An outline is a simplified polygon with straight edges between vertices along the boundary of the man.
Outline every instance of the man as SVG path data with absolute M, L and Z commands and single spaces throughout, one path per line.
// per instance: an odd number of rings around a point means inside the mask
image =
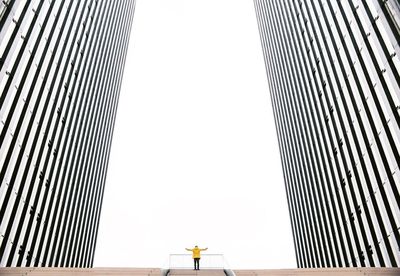
M 205 249 L 198 248 L 197 244 L 195 247 L 191 249 L 185 248 L 187 251 L 191 251 L 192 253 L 192 257 L 194 261 L 194 270 L 200 270 L 199 267 L 199 263 L 201 256 L 200 252 L 203 251 L 207 250 L 209 248 L 203 248 Z

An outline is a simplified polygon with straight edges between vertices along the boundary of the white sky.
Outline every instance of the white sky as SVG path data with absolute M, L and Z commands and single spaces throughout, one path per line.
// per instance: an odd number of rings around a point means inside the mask
M 187 253 L 183 248 L 197 245 L 210 248 L 206 253 L 222 253 L 232 268 L 296 268 L 291 230 L 276 134 L 253 1 L 246 0 L 138 0 L 135 13 L 116 122 L 106 185 L 94 266 L 167 267 L 170 253 Z

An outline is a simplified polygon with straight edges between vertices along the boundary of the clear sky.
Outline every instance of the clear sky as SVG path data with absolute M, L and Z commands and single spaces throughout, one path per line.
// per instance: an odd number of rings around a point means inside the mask
M 296 266 L 292 236 L 273 115 L 253 2 L 248 0 L 137 0 L 115 128 L 101 217 L 94 266 L 167 267 L 169 253 L 187 253 L 183 248 L 197 245 L 210 248 L 207 253 L 222 253 L 232 268 L 291 268 Z

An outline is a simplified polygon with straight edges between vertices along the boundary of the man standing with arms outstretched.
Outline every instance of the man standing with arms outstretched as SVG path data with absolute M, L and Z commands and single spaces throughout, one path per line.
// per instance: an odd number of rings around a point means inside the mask
M 203 248 L 205 249 L 198 248 L 197 244 L 193 249 L 184 248 L 188 251 L 191 251 L 192 253 L 192 257 L 194 261 L 194 270 L 200 270 L 199 267 L 199 263 L 201 256 L 200 252 L 203 251 L 207 250 L 209 248 Z

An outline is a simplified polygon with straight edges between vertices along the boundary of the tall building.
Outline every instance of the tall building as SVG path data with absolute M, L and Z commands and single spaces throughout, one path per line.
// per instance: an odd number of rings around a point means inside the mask
M 283 1 L 254 0 L 269 83 L 288 201 L 298 266 L 303 267 L 378 266 L 396 267 L 400 265 L 400 73 L 400 5 L 398 0 L 305 0 Z
M 70 1 L 18 0 L 5 0 L 0 3 L 0 208 L 0 266 L 47 266 L 92 267 L 108 162 L 113 129 L 121 81 L 135 4 L 134 0 L 109 1 L 99 0 Z

